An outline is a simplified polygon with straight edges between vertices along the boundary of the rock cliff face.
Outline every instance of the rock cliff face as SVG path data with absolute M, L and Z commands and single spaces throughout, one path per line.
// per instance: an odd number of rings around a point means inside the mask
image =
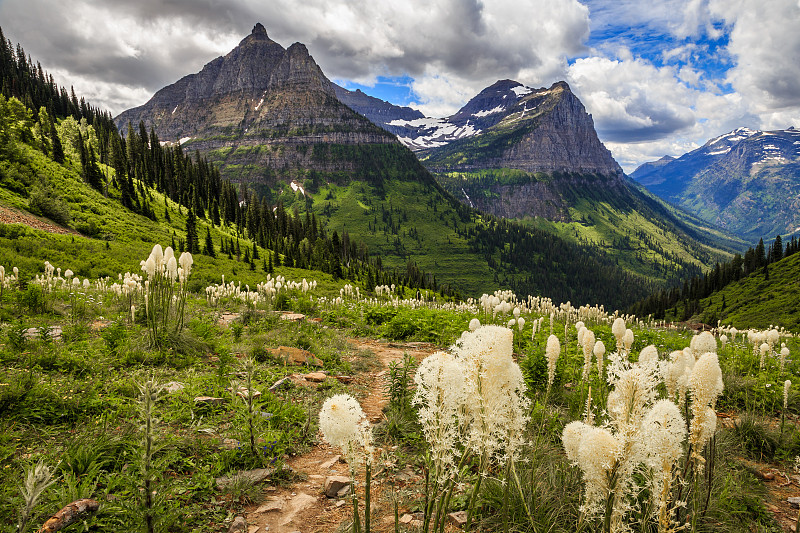
M 421 158 L 427 167 L 437 172 L 466 171 L 495 168 L 509 168 L 532 172 L 562 172 L 595 173 L 610 176 L 621 176 L 622 170 L 598 138 L 591 117 L 565 82 L 558 82 L 548 89 L 530 90 L 497 114 L 492 124 L 477 134 L 422 152 Z M 454 116 L 464 120 L 468 117 L 482 114 L 469 109 L 482 106 L 471 101 Z
M 405 131 L 405 127 L 391 126 L 391 122 L 396 120 L 405 121 L 411 121 L 424 118 L 423 114 L 419 111 L 408 107 L 397 106 L 366 94 L 360 90 L 350 91 L 333 83 L 334 90 L 339 101 L 365 117 L 375 124 L 396 135 L 402 135 Z
M 755 242 L 761 237 L 773 238 L 777 234 L 800 232 L 800 131 L 793 128 L 784 130 L 762 131 L 741 128 L 710 140 L 704 146 L 655 167 L 650 163 L 643 164 L 631 176 L 659 196 L 692 212 L 701 218 Z
M 198 73 L 189 75 L 159 91 L 144 105 L 124 112 L 115 119 L 119 128 L 126 132 L 129 122 L 136 128 L 141 120 L 147 129 L 153 128 L 162 141 L 179 142 L 191 150 L 199 150 L 220 166 L 223 174 L 236 181 L 260 181 L 273 186 L 275 179 L 290 178 L 309 170 L 330 171 L 350 171 L 357 165 L 344 157 L 336 161 L 313 157 L 313 145 L 323 143 L 358 146 L 397 143 L 393 137 L 344 105 L 337 99 L 333 84 L 327 79 L 304 45 L 297 42 L 286 49 L 270 39 L 264 27 L 258 23 L 231 53 L 210 62 Z

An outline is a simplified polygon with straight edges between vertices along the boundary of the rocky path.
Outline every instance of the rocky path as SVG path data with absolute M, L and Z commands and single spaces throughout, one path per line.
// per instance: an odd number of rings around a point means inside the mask
M 352 516 L 348 499 L 327 498 L 324 493 L 325 480 L 330 476 L 349 476 L 348 466 L 339 459 L 339 450 L 321 442 L 306 453 L 289 459 L 286 463 L 304 480 L 287 487 L 268 487 L 266 500 L 249 508 L 246 515 L 247 533 L 329 533 L 337 530 L 340 523 Z M 385 378 L 389 363 L 402 360 L 406 351 L 418 361 L 437 350 L 434 346 L 426 343 L 415 343 L 399 344 L 382 342 L 370 339 L 352 339 L 351 343 L 355 349 L 371 352 L 379 364 L 372 370 L 355 378 L 356 384 L 367 391 L 367 395 L 358 398 L 369 420 L 374 424 L 382 420 L 382 410 L 388 400 L 384 393 Z M 382 488 L 379 482 L 374 482 L 372 493 L 374 513 L 373 530 L 378 533 L 395 531 L 391 507 L 381 496 Z
M 81 235 L 78 232 L 72 229 L 60 226 L 53 223 L 44 218 L 35 216 L 31 214 L 19 210 L 12 207 L 0 205 L 0 223 L 7 224 L 23 224 L 33 228 L 52 233 Z

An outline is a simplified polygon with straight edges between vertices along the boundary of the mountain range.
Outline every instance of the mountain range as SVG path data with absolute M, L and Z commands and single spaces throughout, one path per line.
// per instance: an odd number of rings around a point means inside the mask
M 512 80 L 500 80 L 477 95 L 451 117 L 433 120 L 412 109 L 396 106 L 356 91 L 349 91 L 330 82 L 302 44 L 296 43 L 285 49 L 268 37 L 266 29 L 258 23 L 233 51 L 156 93 L 145 105 L 124 112 L 114 120 L 122 131 L 139 125 L 165 142 L 180 143 L 184 150 L 197 150 L 218 166 L 223 176 L 291 209 L 312 212 L 328 226 L 360 238 L 391 267 L 411 262 L 473 292 L 497 283 L 515 285 L 532 293 L 546 290 L 530 273 L 553 262 L 552 242 L 570 250 L 596 257 L 599 265 L 612 265 L 639 278 L 638 283 L 660 284 L 692 274 L 726 256 L 721 248 L 734 249 L 738 244 L 685 221 L 627 179 L 613 157 L 598 138 L 590 115 L 564 81 L 535 90 Z M 539 247 L 552 238 L 551 248 L 502 261 L 514 243 L 503 244 L 497 225 L 488 224 L 484 214 L 520 222 L 513 230 L 524 241 L 534 234 Z M 491 246 L 476 240 L 489 227 Z
M 658 196 L 695 214 L 705 220 L 751 241 L 764 237 L 774 238 L 777 234 L 792 234 L 800 230 L 800 131 L 791 127 L 784 130 L 763 131 L 740 128 L 710 140 L 701 147 L 675 158 L 667 156 L 657 161 L 641 165 L 631 176 Z

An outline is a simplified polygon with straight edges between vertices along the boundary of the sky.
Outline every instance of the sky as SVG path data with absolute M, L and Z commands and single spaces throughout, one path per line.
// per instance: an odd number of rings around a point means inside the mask
M 199 70 L 211 60 L 230 51 L 260 21 L 271 38 L 285 47 L 302 41 L 329 78 L 340 84 L 395 103 L 420 109 L 426 116 L 443 117 L 455 112 L 474 95 L 497 80 L 509 78 L 538 89 L 564 79 L 593 116 L 598 135 L 628 173 L 644 162 L 668 155 L 678 156 L 700 146 L 711 138 L 739 127 L 768 130 L 800 125 L 800 0 L 424 0 L 0 0 L 0 25 L 7 39 L 19 44 L 63 85 L 71 85 L 92 104 L 110 110 L 113 115 L 146 102 L 157 90 Z

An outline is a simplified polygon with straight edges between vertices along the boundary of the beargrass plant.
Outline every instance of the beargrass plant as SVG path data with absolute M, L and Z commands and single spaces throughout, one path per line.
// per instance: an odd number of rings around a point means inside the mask
M 325 439 L 329 443 L 340 448 L 346 457 L 350 470 L 353 512 L 352 533 L 362 533 L 358 502 L 357 483 L 357 474 L 363 462 L 365 469 L 365 490 L 364 533 L 370 533 L 371 527 L 371 469 L 374 452 L 372 433 L 370 425 L 358 401 L 350 395 L 344 394 L 338 394 L 329 398 L 324 402 L 319 414 L 319 425 Z
M 21 533 L 26 533 L 30 528 L 35 509 L 44 492 L 57 481 L 53 478 L 53 471 L 49 466 L 40 461 L 39 463 L 26 469 L 24 483 L 19 489 L 23 499 L 23 505 L 19 512 L 18 525 L 17 531 Z
M 151 346 L 162 346 L 167 333 L 174 322 L 174 332 L 179 332 L 183 329 L 185 321 L 185 309 L 188 292 L 188 280 L 193 262 L 192 255 L 188 251 L 181 254 L 180 259 L 176 259 L 172 247 L 167 247 L 165 251 L 157 243 L 153 248 L 147 260 L 141 262 L 141 268 L 147 276 L 144 286 L 145 312 L 147 319 L 149 338 Z M 176 289 L 176 280 L 178 284 Z

